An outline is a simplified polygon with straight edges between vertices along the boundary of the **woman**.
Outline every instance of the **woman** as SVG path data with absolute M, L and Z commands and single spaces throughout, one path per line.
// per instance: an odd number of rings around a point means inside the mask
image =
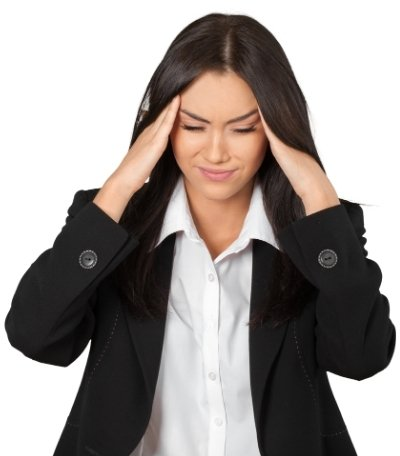
M 360 381 L 386 369 L 394 353 L 396 332 L 389 316 L 389 302 L 379 291 L 382 275 L 378 264 L 367 257 L 363 212 L 359 204 L 339 198 L 323 167 L 314 143 L 307 114 L 307 105 L 282 48 L 270 32 L 250 16 L 212 13 L 192 22 L 177 35 L 151 79 L 141 103 L 128 153 L 101 188 L 76 191 L 65 222 L 53 245 L 36 259 L 19 282 L 5 324 L 10 344 L 35 361 L 62 366 L 69 366 L 91 341 L 90 351 L 80 387 L 53 455 L 142 456 L 196 455 L 347 456 L 357 454 L 329 385 L 327 371 Z

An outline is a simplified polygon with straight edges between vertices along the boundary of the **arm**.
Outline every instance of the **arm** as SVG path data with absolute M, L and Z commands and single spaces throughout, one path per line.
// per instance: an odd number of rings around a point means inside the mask
M 300 271 L 317 289 L 315 339 L 316 337 L 316 356 L 319 366 L 338 375 L 359 380 L 367 378 L 384 369 L 390 362 L 394 352 L 396 336 L 395 328 L 389 317 L 389 303 L 387 297 L 380 293 L 382 274 L 378 264 L 367 257 L 365 232 L 363 212 L 361 206 L 355 203 L 348 202 L 314 212 L 296 221 L 283 229 L 278 236 L 283 248 Z M 325 267 L 331 263 L 318 262 L 319 254 L 325 249 L 331 249 L 337 254 L 337 263 L 331 267 Z
M 125 228 L 114 220 L 87 196 L 93 191 L 78 190 L 75 194 L 64 225 L 55 239 L 53 246 L 41 253 L 24 274 L 19 282 L 12 300 L 11 307 L 5 319 L 5 327 L 10 344 L 28 357 L 40 362 L 62 366 L 68 366 L 82 353 L 91 337 L 95 324 L 93 309 L 97 295 L 96 289 L 100 281 L 106 276 L 137 246 L 138 242 Z M 82 252 L 89 249 L 95 252 L 97 260 L 92 268 L 83 268 L 79 261 Z

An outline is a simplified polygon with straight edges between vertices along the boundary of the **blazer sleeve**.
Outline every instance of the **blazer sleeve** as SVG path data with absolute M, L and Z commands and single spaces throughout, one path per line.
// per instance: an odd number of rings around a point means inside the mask
M 5 328 L 10 344 L 28 357 L 39 362 L 61 366 L 68 366 L 82 353 L 91 338 L 95 325 L 95 318 L 93 310 L 97 297 L 97 287 L 100 281 L 114 269 L 138 244 L 138 240 L 121 225 L 115 221 L 91 200 L 99 189 L 77 190 L 67 213 L 65 223 L 51 247 L 40 254 L 23 275 L 18 284 L 5 320 Z M 84 250 L 93 250 L 97 260 L 92 268 L 84 268 L 79 260 Z
M 367 256 L 363 210 L 359 204 L 342 200 L 341 204 L 315 212 L 290 224 L 279 233 L 278 237 L 284 250 L 298 269 L 317 289 L 315 336 L 316 356 L 317 362 L 321 368 L 341 376 L 359 380 L 368 378 L 387 367 L 394 353 L 396 337 L 396 330 L 389 316 L 389 303 L 387 297 L 380 292 L 382 274 L 379 265 Z M 336 263 L 330 267 L 319 260 L 319 254 L 328 248 L 336 254 Z

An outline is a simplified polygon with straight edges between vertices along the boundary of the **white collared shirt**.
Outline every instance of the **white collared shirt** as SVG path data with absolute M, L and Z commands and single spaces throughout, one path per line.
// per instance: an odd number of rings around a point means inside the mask
M 251 279 L 252 273 L 252 239 L 257 238 L 278 247 L 263 206 L 262 192 L 257 178 L 255 183 L 249 208 L 238 238 L 213 260 L 204 242 L 199 236 L 190 212 L 182 174 L 170 199 L 157 245 L 170 234 L 176 232 L 174 258 L 161 362 L 150 421 L 142 440 L 129 456 L 259 456 L 250 385 L 249 358 L 249 327 L 245 325 L 249 320 Z

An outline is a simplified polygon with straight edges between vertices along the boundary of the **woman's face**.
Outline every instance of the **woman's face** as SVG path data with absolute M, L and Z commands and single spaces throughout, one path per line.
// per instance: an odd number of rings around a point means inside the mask
M 181 92 L 181 102 L 170 137 L 175 159 L 184 176 L 186 188 L 192 198 L 201 196 L 213 200 L 221 200 L 250 194 L 255 176 L 264 158 L 268 141 L 264 131 L 258 111 L 258 104 L 251 89 L 246 82 L 233 72 L 226 73 L 222 75 L 214 72 L 205 72 Z M 236 170 L 227 179 L 216 181 L 206 177 L 199 168 L 206 168 L 214 170 Z M 250 113 L 245 119 L 230 122 L 231 120 Z M 186 128 L 196 128 L 191 131 Z

